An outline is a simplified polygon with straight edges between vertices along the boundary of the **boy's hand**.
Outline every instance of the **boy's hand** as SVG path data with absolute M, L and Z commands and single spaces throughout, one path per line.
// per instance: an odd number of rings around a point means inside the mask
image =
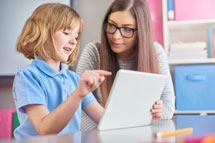
M 107 71 L 101 70 L 86 70 L 82 75 L 79 82 L 78 87 L 78 89 L 77 89 L 82 96 L 86 96 L 88 93 L 93 91 L 100 86 L 100 84 L 104 81 L 106 76 L 110 76 L 111 74 L 112 73 Z

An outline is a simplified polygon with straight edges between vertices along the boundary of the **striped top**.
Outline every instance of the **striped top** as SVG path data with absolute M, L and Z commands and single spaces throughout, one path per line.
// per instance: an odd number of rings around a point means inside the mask
M 155 42 L 154 45 L 157 56 L 157 57 L 159 64 L 159 73 L 167 76 L 168 78 L 161 96 L 161 100 L 163 101 L 163 115 L 162 119 L 171 119 L 173 115 L 175 108 L 175 98 L 173 85 L 168 62 L 167 56 L 163 48 L 159 43 Z M 97 42 L 91 42 L 84 48 L 82 52 L 79 60 L 77 65 L 76 72 L 79 74 L 86 70 L 90 70 L 99 69 L 99 61 L 100 63 L 99 56 L 99 52 L 100 44 Z M 96 128 L 97 124 L 93 121 L 83 112 L 82 113 L 82 123 L 81 130 L 84 131 L 90 130 Z M 118 60 L 121 69 L 129 69 L 136 63 L 133 61 L 126 61 Z M 101 93 L 99 88 L 93 92 L 95 97 L 101 105 L 104 105 L 102 99 Z

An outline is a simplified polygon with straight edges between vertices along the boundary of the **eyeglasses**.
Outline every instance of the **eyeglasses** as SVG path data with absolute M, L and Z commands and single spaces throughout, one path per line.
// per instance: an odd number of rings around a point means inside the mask
M 109 34 L 113 34 L 119 29 L 121 36 L 125 38 L 131 38 L 132 37 L 134 33 L 137 29 L 126 27 L 117 27 L 117 26 L 113 24 L 108 22 L 106 25 L 105 32 Z

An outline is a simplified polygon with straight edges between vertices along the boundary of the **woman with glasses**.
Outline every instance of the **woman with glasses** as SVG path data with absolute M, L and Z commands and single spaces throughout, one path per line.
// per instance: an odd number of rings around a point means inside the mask
M 79 60 L 77 67 L 77 73 L 81 74 L 88 69 L 99 69 L 106 70 L 112 72 L 112 76 L 106 78 L 106 79 L 100 87 L 100 88 L 94 91 L 94 95 L 100 103 L 104 106 L 106 102 L 112 85 L 116 74 L 119 69 L 127 69 L 152 73 L 162 74 L 168 76 L 168 81 L 167 81 L 161 96 L 161 99 L 159 99 L 152 105 L 151 112 L 153 120 L 162 119 L 171 119 L 173 115 L 175 107 L 175 99 L 173 86 L 166 54 L 162 46 L 153 40 L 153 35 L 151 17 L 150 11 L 146 0 L 124 0 L 115 0 L 110 6 L 105 15 L 102 26 L 101 37 L 101 41 L 99 42 L 90 43 L 84 48 Z M 95 128 L 96 124 L 89 121 L 90 120 L 85 113 L 83 113 L 82 126 L 82 130 L 86 130 Z

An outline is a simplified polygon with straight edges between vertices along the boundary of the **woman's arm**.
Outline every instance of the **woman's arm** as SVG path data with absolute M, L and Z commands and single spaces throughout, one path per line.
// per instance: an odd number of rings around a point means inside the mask
M 88 43 L 84 48 L 82 52 L 78 61 L 76 69 L 76 73 L 81 74 L 86 70 L 92 70 L 99 69 L 99 48 L 100 44 L 95 42 L 90 42 L 92 43 Z
M 173 85 L 172 79 L 169 66 L 168 59 L 168 58 L 162 46 L 156 42 L 155 41 L 154 45 L 157 55 L 159 67 L 159 73 L 167 76 L 168 78 L 161 96 L 161 99 L 163 103 L 163 112 L 162 119 L 171 119 L 173 116 L 175 109 L 175 97 Z
M 84 48 L 78 61 L 76 69 L 76 73 L 81 74 L 86 70 L 91 70 L 100 69 L 99 67 L 99 63 L 100 59 L 99 52 L 100 44 L 96 42 L 91 42 L 87 44 Z M 102 97 L 99 89 L 95 89 L 97 90 L 93 91 L 93 94 L 98 101 L 99 103 L 103 105 Z

